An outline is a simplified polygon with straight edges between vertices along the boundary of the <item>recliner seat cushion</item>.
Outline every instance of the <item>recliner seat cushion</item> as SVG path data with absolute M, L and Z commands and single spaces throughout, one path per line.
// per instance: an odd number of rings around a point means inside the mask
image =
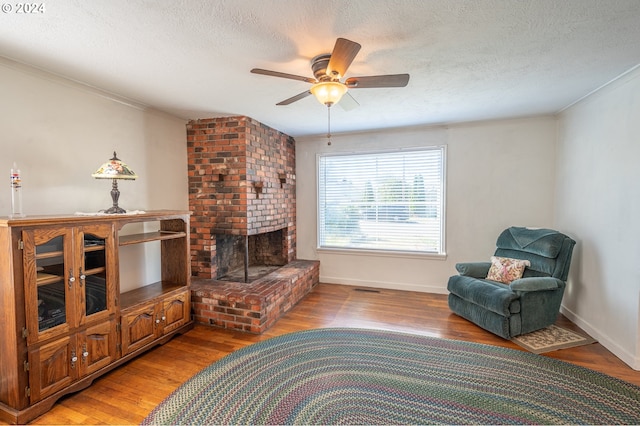
M 488 280 L 483 280 L 459 275 L 450 277 L 447 288 L 449 292 L 468 302 L 478 305 L 495 313 L 507 317 L 520 311 L 519 296 L 506 285 Z
M 448 303 L 453 312 L 462 317 L 493 333 L 506 339 L 510 338 L 521 333 L 522 327 L 521 314 L 516 314 L 506 317 L 464 300 L 450 292 L 448 299 Z

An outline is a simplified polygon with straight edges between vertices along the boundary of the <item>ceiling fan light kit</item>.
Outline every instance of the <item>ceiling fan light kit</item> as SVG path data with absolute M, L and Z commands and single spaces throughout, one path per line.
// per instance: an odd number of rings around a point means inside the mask
M 310 90 L 311 92 L 321 104 L 329 106 L 337 104 L 348 89 L 345 84 L 335 81 L 323 81 L 325 82 L 320 82 L 313 85 Z

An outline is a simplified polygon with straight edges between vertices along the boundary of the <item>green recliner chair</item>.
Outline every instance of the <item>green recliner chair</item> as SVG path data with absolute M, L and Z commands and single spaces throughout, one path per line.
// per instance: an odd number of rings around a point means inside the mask
M 473 262 L 455 264 L 459 275 L 450 277 L 447 288 L 449 292 L 448 303 L 451 310 L 458 315 L 497 335 L 507 339 L 543 328 L 555 323 L 558 315 L 568 274 L 575 241 L 567 236 L 555 230 L 538 228 L 510 227 L 501 233 L 497 240 L 495 253 L 490 262 Z M 501 266 L 495 263 L 505 260 L 519 259 L 525 262 L 515 262 L 528 264 L 522 272 L 522 277 L 509 282 L 498 282 L 486 278 L 494 262 L 494 268 Z M 492 278 L 495 278 L 496 269 L 492 269 Z

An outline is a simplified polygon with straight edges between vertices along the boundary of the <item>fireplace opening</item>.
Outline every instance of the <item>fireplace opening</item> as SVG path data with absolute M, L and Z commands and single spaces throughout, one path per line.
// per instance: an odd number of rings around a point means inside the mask
M 217 279 L 222 281 L 251 282 L 260 278 L 287 264 L 287 257 L 285 251 L 286 244 L 283 239 L 286 234 L 286 229 L 281 229 L 276 231 L 245 236 L 220 234 L 216 234 L 216 247 Z

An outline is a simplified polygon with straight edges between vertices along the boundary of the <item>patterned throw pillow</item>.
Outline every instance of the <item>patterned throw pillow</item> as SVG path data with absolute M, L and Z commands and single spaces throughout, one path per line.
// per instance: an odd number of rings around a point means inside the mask
M 525 267 L 531 266 L 530 261 L 526 260 L 517 259 L 492 256 L 491 259 L 491 266 L 487 275 L 487 279 L 508 284 L 512 281 L 522 278 Z

